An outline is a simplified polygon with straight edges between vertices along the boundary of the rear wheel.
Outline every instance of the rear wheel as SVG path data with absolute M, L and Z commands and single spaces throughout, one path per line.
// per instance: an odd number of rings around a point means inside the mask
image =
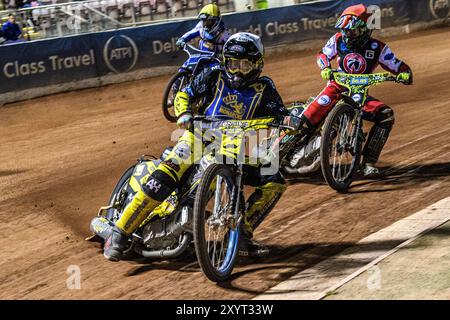
M 174 100 L 177 93 L 179 91 L 186 86 L 189 81 L 190 76 L 190 72 L 186 71 L 180 71 L 174 75 L 170 80 L 166 88 L 163 96 L 162 105 L 162 110 L 165 117 L 168 121 L 172 122 L 176 122 L 177 118 L 175 114 L 174 105 Z
M 234 184 L 233 174 L 228 166 L 221 164 L 213 164 L 208 167 L 204 173 L 198 188 L 194 205 L 194 218 L 193 223 L 195 250 L 199 264 L 207 278 L 214 282 L 221 282 L 228 279 L 233 269 L 238 247 L 239 232 L 236 223 L 233 219 L 233 197 L 232 195 Z
M 103 207 L 101 213 L 92 219 L 90 225 L 90 229 L 94 234 L 85 240 L 98 242 L 102 243 L 102 247 L 111 236 L 114 230 L 116 221 L 120 218 L 120 214 L 130 198 L 129 196 L 132 191 L 129 187 L 129 182 L 134 170 L 135 165 L 129 168 L 128 168 L 119 180 L 114 189 L 111 195 L 108 208 L 104 214 Z M 133 247 L 133 243 L 130 238 L 128 248 L 123 253 L 121 258 L 126 260 L 133 258 L 136 254 L 132 251 Z
M 355 116 L 355 110 L 349 105 L 344 103 L 335 106 L 328 116 L 323 127 L 322 140 L 320 154 L 322 172 L 327 183 L 335 190 L 342 193 L 347 192 L 352 181 L 355 170 L 359 164 L 361 153 L 361 142 L 356 131 L 354 120 Z
M 134 165 L 127 169 L 119 180 L 114 189 L 110 198 L 109 205 L 114 207 L 107 210 L 106 218 L 112 222 L 114 222 L 119 218 L 118 214 L 119 210 L 121 212 L 125 204 L 127 195 L 128 195 L 127 191 L 127 187 L 134 170 L 135 166 Z

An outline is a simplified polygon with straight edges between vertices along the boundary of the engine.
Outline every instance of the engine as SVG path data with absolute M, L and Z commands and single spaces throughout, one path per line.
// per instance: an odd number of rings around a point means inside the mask
M 159 250 L 171 248 L 177 244 L 183 232 L 192 232 L 192 209 L 189 207 L 183 207 L 181 211 L 171 213 L 169 216 L 149 222 L 144 228 L 142 234 L 143 238 L 143 242 L 149 250 Z
M 292 156 L 290 160 L 290 166 L 294 168 L 298 168 L 311 165 L 317 158 L 320 152 L 321 136 L 317 134 L 312 137 L 309 141 L 307 145 L 298 149 Z

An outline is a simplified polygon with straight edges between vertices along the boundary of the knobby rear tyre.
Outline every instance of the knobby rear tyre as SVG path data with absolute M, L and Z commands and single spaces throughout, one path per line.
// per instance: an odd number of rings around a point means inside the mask
M 164 92 L 162 102 L 162 109 L 164 116 L 168 121 L 172 122 L 176 122 L 177 118 L 176 118 L 173 105 L 171 106 L 168 105 L 168 101 L 170 93 L 171 93 L 172 87 L 177 80 L 183 77 L 186 77 L 186 80 L 190 75 L 191 74 L 187 71 L 181 71 L 179 72 L 178 72 L 170 79 L 168 84 Z
M 110 206 L 113 205 L 119 192 L 121 191 L 126 184 L 128 184 L 131 177 L 133 173 L 135 166 L 135 164 L 127 169 L 117 183 L 110 197 L 109 204 Z M 107 213 L 106 218 L 111 221 L 115 222 L 113 218 L 114 213 L 114 209 L 112 208 L 107 210 Z

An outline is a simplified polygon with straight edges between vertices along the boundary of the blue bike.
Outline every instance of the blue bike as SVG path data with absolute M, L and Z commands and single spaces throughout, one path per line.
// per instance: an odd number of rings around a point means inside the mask
M 215 52 L 203 50 L 197 48 L 189 44 L 184 44 L 183 50 L 187 53 L 189 57 L 175 75 L 170 80 L 164 92 L 162 104 L 163 113 L 166 119 L 171 122 L 176 122 L 176 118 L 174 110 L 174 100 L 177 93 L 189 84 L 194 75 L 198 73 L 203 67 L 214 68 L 220 68 L 220 61 L 216 56 Z

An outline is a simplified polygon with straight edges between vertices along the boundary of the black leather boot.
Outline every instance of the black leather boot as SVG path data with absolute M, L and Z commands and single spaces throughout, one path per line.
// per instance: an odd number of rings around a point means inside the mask
M 253 239 L 253 234 L 248 231 L 244 227 L 240 226 L 240 235 L 238 249 L 238 255 L 242 257 L 262 258 L 268 256 L 271 250 L 266 246 L 258 242 Z
M 128 236 L 122 232 L 118 227 L 114 227 L 111 236 L 105 241 L 104 248 L 104 257 L 111 261 L 116 262 L 121 260 L 122 258 L 123 251 L 127 249 Z

